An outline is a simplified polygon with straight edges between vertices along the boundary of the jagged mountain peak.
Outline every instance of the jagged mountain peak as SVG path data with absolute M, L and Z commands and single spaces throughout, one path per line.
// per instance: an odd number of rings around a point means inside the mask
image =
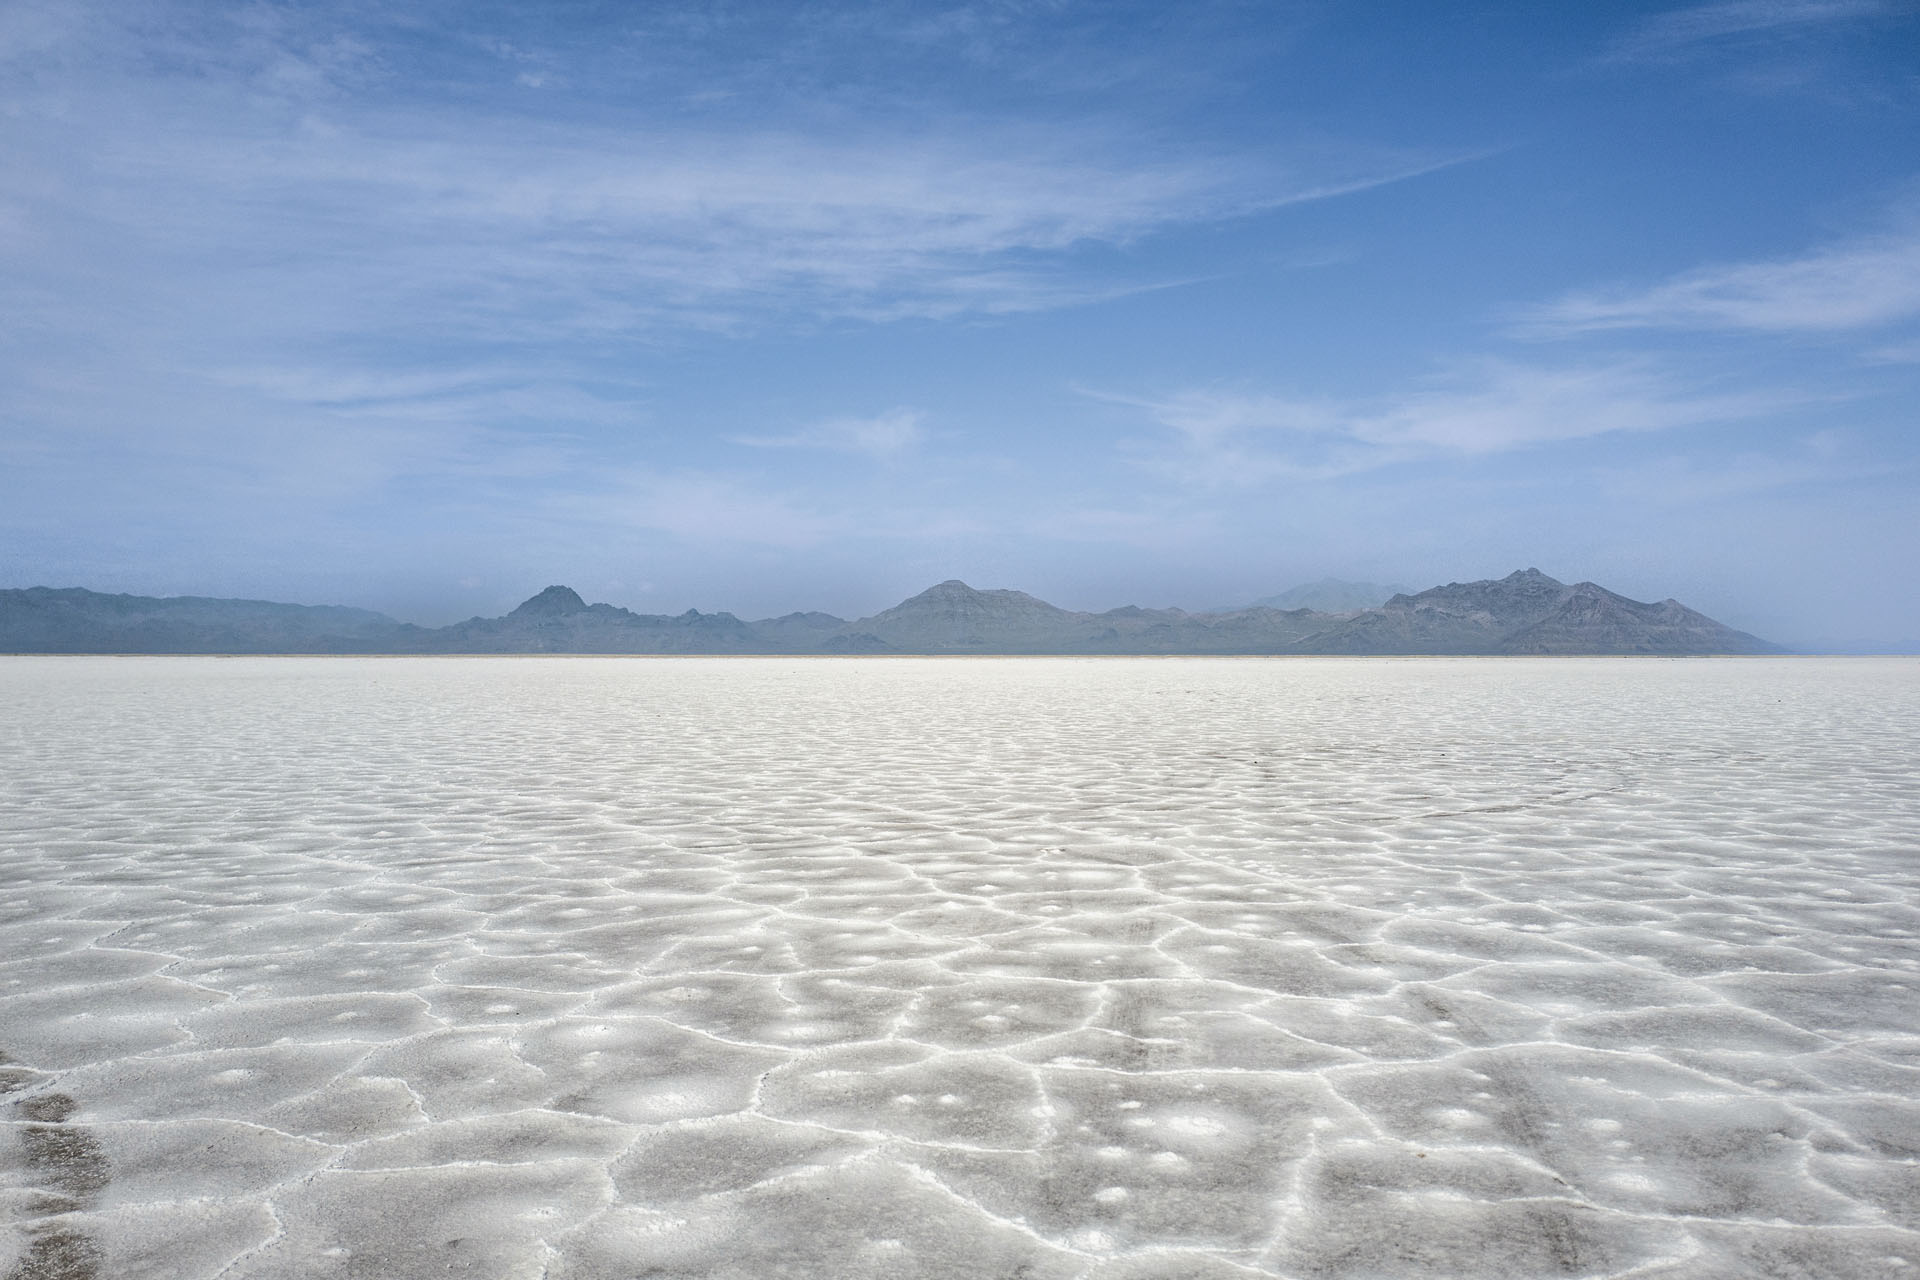
M 949 579 L 928 588 L 885 611 L 881 616 L 929 609 L 972 608 L 1000 608 L 1039 609 L 1054 613 L 1065 612 L 1025 592 L 1009 589 L 977 589 L 958 579 Z
M 1023 595 L 1025 593 L 978 589 L 957 578 L 940 582 L 901 602 L 896 608 L 912 605 L 918 602 L 977 601 L 1012 595 Z
M 520 605 L 507 616 L 523 618 L 534 617 L 556 617 L 587 611 L 588 605 L 572 588 L 562 585 L 550 585 Z
M 1404 607 L 1408 605 L 1507 609 L 1536 607 L 1555 599 L 1572 588 L 1534 567 L 1515 571 L 1503 578 L 1453 582 L 1416 593 L 1396 595 L 1386 603 L 1388 608 Z
M 849 626 L 901 650 L 1026 651 L 1060 646 L 1061 626 L 1070 626 L 1077 616 L 1021 591 L 1001 589 L 979 590 L 952 578 L 927 589 L 893 607 Z

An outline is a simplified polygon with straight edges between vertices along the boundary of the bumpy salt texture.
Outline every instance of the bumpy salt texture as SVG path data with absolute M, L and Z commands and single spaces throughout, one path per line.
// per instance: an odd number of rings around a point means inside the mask
M 1920 1254 L 1920 665 L 1910 660 L 10 659 L 0 674 L 0 1273 L 86 1277 L 816 1277 L 1913 1276 Z

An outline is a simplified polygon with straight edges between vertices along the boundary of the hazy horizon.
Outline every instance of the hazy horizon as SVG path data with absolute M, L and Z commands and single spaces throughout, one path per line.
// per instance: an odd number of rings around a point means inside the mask
M 1164 609 L 1180 609 L 1193 614 L 1221 613 L 1260 607 L 1319 608 L 1324 612 L 1341 612 L 1312 605 L 1265 605 L 1257 601 L 1222 603 L 1204 607 L 1192 607 L 1179 603 L 1156 604 L 1137 600 L 1082 606 L 1063 605 L 1059 602 L 1042 598 L 1044 603 L 1078 612 L 1097 613 L 1133 606 Z M 934 587 L 955 581 L 968 588 L 983 592 L 1009 591 L 1030 596 L 1036 595 L 1017 586 L 970 583 L 962 579 L 949 578 L 925 585 L 900 597 L 852 613 L 816 608 L 788 611 L 829 613 L 849 621 L 871 616 L 916 597 Z M 437 627 L 468 620 L 473 617 L 502 616 L 529 602 L 536 596 L 557 588 L 573 590 L 572 583 L 551 582 L 502 604 L 490 613 L 428 618 L 395 614 L 385 610 L 377 610 L 399 622 L 429 627 Z M 655 616 L 671 616 L 691 610 L 702 613 L 729 613 L 743 619 L 772 619 L 783 615 L 758 614 L 721 605 L 688 605 L 685 609 L 652 611 L 634 608 L 622 600 L 603 600 L 575 591 L 588 606 L 604 604 L 638 613 L 651 613 Z M 1282 595 L 1321 587 L 1378 587 L 1385 598 L 1400 594 L 1416 595 L 1433 587 L 1459 585 L 1460 579 L 1418 587 L 1393 587 L 1369 583 L 1359 583 L 1329 577 L 1291 585 Z M 287 597 L 246 597 L 264 603 L 322 606 L 367 607 L 336 600 L 298 600 Z M 78 584 L 34 583 L 31 587 L 92 590 Z M 234 598 L 208 596 L 206 592 L 180 592 L 175 598 Z M 103 593 L 141 596 L 142 592 Z
M 1667 597 L 1790 647 L 1919 649 L 1920 162 L 1913 157 L 1920 14 L 1894 0 L 1746 0 L 1520 8 L 1328 3 L 819 5 L 224 4 L 17 0 L 0 21 L 0 583 L 357 605 L 426 624 L 500 613 L 550 582 L 645 613 L 870 614 L 945 578 L 1022 590 L 1067 608 L 1217 607 L 1327 576 L 1416 586 L 1499 577 L 1525 565 L 1649 601 Z
M 555 587 L 573 588 L 571 583 L 552 582 L 518 595 L 508 591 L 500 604 L 474 613 L 411 614 L 348 600 L 322 599 L 296 599 L 289 595 L 222 597 L 190 590 L 169 594 L 175 598 L 250 599 L 265 603 L 362 608 L 384 614 L 395 621 L 434 629 L 477 618 L 504 616 L 542 591 Z M 1066 604 L 1010 584 L 986 585 L 948 578 L 940 582 L 957 580 L 971 588 L 985 592 L 1010 591 L 1025 594 L 1069 611 L 1095 614 L 1133 606 L 1155 609 L 1179 609 L 1191 614 L 1220 613 L 1262 606 L 1254 600 L 1195 607 L 1178 601 L 1155 602 L 1132 599 L 1106 603 Z M 1795 644 L 1764 635 L 1759 638 L 1782 645 L 1794 653 L 1838 655 L 1907 655 L 1920 651 L 1920 641 L 1905 644 L 1835 636 L 1818 637 Z M 646 608 L 618 599 L 603 599 L 577 591 L 586 605 L 609 605 L 635 613 L 656 616 L 676 616 L 690 610 L 705 614 L 730 614 L 743 620 L 774 619 L 784 614 L 762 613 L 713 602 L 688 604 L 683 607 Z M 939 584 L 928 583 L 901 595 L 851 612 L 806 605 L 785 611 L 789 613 L 821 612 L 852 622 L 881 613 Z M 1378 584 L 1357 584 L 1329 577 L 1291 585 L 1287 591 L 1302 590 L 1324 585 L 1345 586 L 1370 586 Z M 1487 579 L 1451 579 L 1389 592 L 1416 596 L 1428 589 Z M 32 583 L 21 586 L 95 590 L 78 583 Z M 1643 602 L 1652 603 L 1669 596 L 1648 594 Z M 1739 630 L 1748 629 L 1725 618 L 1715 618 Z M 145 596 L 149 593 L 130 591 L 104 593 Z M 1562 579 L 1572 586 L 1581 579 Z M 1495 579 L 1509 576 L 1504 574 L 1487 575 Z

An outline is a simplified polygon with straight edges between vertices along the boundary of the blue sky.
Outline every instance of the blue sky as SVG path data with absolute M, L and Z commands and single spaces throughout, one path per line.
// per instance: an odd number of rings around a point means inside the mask
M 0 582 L 359 603 L 425 622 L 500 611 L 552 581 L 641 611 L 872 612 L 944 577 L 1026 589 L 1068 607 L 1223 604 L 1326 575 L 1428 585 L 1531 566 L 1652 599 L 1669 595 L 1785 643 L 1920 648 L 1920 7 L 1890 0 L 1729 0 L 1697 6 L 1377 3 L 1076 4 L 168 3 L 13 0 L 0 8 Z

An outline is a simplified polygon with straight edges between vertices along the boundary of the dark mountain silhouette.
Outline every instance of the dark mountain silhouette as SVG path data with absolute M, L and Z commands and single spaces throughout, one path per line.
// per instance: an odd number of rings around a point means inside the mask
M 20 590 L 0 590 L 0 652 L 138 653 L 249 652 L 351 652 L 392 647 L 392 638 L 409 628 L 384 615 L 359 609 L 186 596 L 159 598 L 37 587 Z
M 1133 653 L 1146 654 L 1283 652 L 1331 619 L 1302 610 L 1288 612 L 1256 608 L 1221 614 L 1190 614 L 1178 609 L 1146 609 L 1131 605 L 1099 613 L 1066 611 L 1018 590 L 977 590 L 958 580 L 948 580 L 874 616 L 846 625 L 852 630 L 874 636 L 895 651 L 921 653 Z
M 1588 582 L 1577 585 L 1544 617 L 1507 635 L 1502 645 L 1506 653 L 1566 653 L 1571 652 L 1664 653 L 1779 652 L 1779 648 L 1732 629 L 1669 598 L 1653 605 L 1633 601 Z
M 520 605 L 508 616 L 514 618 L 557 618 L 588 611 L 589 606 L 573 589 L 559 584 L 546 588 Z
M 1397 654 L 1723 654 L 1783 652 L 1672 601 L 1636 602 L 1588 582 L 1568 586 L 1529 568 L 1502 579 L 1448 584 L 1356 612 L 1260 607 L 1211 614 L 1128 606 L 1099 613 L 1064 610 L 1018 590 L 977 590 L 958 580 L 943 582 L 869 618 L 849 621 L 816 611 L 748 622 L 728 613 L 639 614 L 607 604 L 588 604 L 568 586 L 549 586 L 506 615 L 426 629 L 365 610 L 188 597 L 158 599 L 67 589 L 0 590 L 0 652 L 79 653 L 614 653 Z
M 399 651 L 421 653 L 739 653 L 787 651 L 786 646 L 774 646 L 730 613 L 705 614 L 693 609 L 674 616 L 637 614 L 606 604 L 570 606 L 581 599 L 568 588 L 549 588 L 502 618 L 475 618 L 443 628 L 417 631 L 398 647 Z
M 894 648 L 915 651 L 979 651 L 1030 650 L 1034 645 L 1054 645 L 1077 631 L 1076 615 L 1016 590 L 977 590 L 958 580 L 947 580 L 857 624 L 861 630 Z
M 1547 654 L 1711 654 L 1784 652 L 1780 648 L 1712 620 L 1669 599 L 1656 605 L 1634 601 L 1588 582 L 1568 586 L 1530 567 L 1502 579 L 1449 584 L 1412 595 L 1395 595 L 1379 609 L 1366 611 L 1312 638 L 1315 652 L 1367 654 L 1455 654 L 1518 653 Z

